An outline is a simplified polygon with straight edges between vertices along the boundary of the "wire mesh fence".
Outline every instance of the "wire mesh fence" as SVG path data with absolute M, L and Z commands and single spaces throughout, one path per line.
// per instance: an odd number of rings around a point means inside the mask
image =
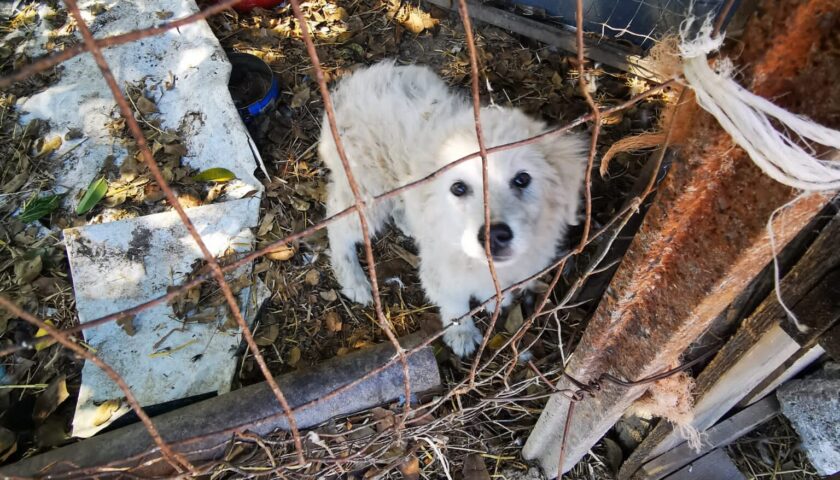
M 584 21 L 582 26 L 585 32 L 623 44 L 631 50 L 647 51 L 666 35 L 678 34 L 681 23 L 689 16 L 721 15 L 723 19 L 729 18 L 729 12 L 724 12 L 725 0 L 698 1 L 660 0 L 649 1 L 645 0 L 617 1 L 586 1 L 584 7 Z M 571 2 L 546 2 L 538 0 L 519 2 L 503 2 L 530 16 L 539 18 L 571 28 L 577 29 L 576 16 L 576 6 Z
M 0 294 L 0 306 L 37 327 L 78 356 L 101 367 L 123 392 L 126 400 L 154 440 L 156 448 L 135 457 L 138 468 L 163 460 L 182 476 L 207 474 L 260 475 L 299 478 L 347 473 L 360 465 L 378 465 L 373 476 L 384 475 L 418 451 L 432 452 L 435 461 L 448 465 L 434 434 L 467 422 L 484 423 L 501 410 L 517 411 L 550 394 L 559 393 L 574 399 L 597 394 L 600 381 L 622 385 L 652 382 L 691 367 L 686 366 L 646 379 L 618 379 L 605 373 L 596 383 L 580 384 L 576 391 L 555 391 L 552 379 L 562 375 L 566 352 L 542 362 L 522 362 L 521 354 L 533 346 L 546 331 L 545 324 L 535 332 L 535 325 L 569 311 L 589 278 L 603 269 L 606 253 L 652 190 L 670 137 L 652 159 L 656 167 L 641 192 L 633 196 L 603 224 L 593 222 L 592 176 L 602 124 L 610 118 L 654 96 L 680 87 L 675 77 L 610 106 L 602 106 L 592 94 L 587 80 L 591 72 L 583 45 L 585 21 L 590 21 L 582 0 L 577 1 L 574 7 L 578 50 L 576 54 L 577 85 L 590 111 L 545 133 L 503 145 L 486 147 L 481 131 L 480 102 L 482 66 L 466 1 L 459 2 L 469 63 L 471 98 L 474 106 L 476 133 L 480 150 L 455 161 L 425 177 L 374 197 L 373 203 L 391 199 L 423 183 L 433 181 L 446 171 L 472 159 L 480 159 L 484 176 L 483 187 L 485 227 L 490 228 L 489 186 L 487 180 L 489 155 L 522 146 L 590 124 L 591 133 L 584 193 L 585 213 L 580 242 L 547 267 L 510 286 L 498 284 L 487 233 L 485 249 L 496 292 L 460 318 L 478 313 L 490 302 L 550 273 L 550 282 L 534 308 L 511 335 L 489 348 L 502 306 L 497 300 L 477 353 L 462 377 L 452 379 L 446 391 L 423 404 L 413 404 L 407 359 L 442 336 L 443 330 L 427 336 L 418 346 L 406 350 L 400 345 L 382 303 L 371 234 L 364 212 L 367 202 L 360 194 L 356 178 L 365 172 L 353 172 L 343 150 L 325 74 L 311 30 L 299 0 L 290 0 L 292 13 L 297 21 L 330 128 L 354 196 L 355 204 L 332 216 L 290 234 L 224 265 L 210 252 L 161 171 L 121 88 L 102 50 L 155 35 L 219 14 L 236 4 L 238 0 L 222 0 L 194 14 L 153 27 L 104 38 L 95 38 L 75 0 L 66 0 L 66 6 L 84 42 L 26 64 L 0 79 L 1 89 L 51 69 L 78 55 L 92 55 L 152 176 L 202 252 L 210 269 L 162 295 L 129 309 L 60 330 L 20 308 L 8 298 Z M 282 410 L 291 431 L 262 438 L 247 435 L 248 424 L 229 428 L 231 450 L 239 444 L 257 445 L 260 454 L 239 463 L 220 459 L 199 464 L 190 460 L 190 444 L 198 438 L 172 443 L 162 437 L 121 376 L 80 342 L 79 333 L 110 322 L 120 321 L 152 307 L 172 301 L 192 288 L 211 281 L 217 284 L 242 333 L 243 340 Z M 294 242 L 308 238 L 340 218 L 358 216 L 364 236 L 364 249 L 374 301 L 373 319 L 397 352 L 391 360 L 363 377 L 309 403 L 292 408 L 272 374 L 224 274 Z M 344 392 L 396 364 L 404 374 L 404 399 L 400 415 L 395 415 L 386 428 L 353 438 L 347 431 L 329 438 L 332 447 L 311 440 L 296 427 L 295 413 Z M 67 469 L 62 465 L 61 477 L 109 475 L 109 467 Z M 557 289 L 571 260 L 584 265 L 577 276 L 561 289 Z M 447 405 L 469 394 L 471 402 L 442 416 L 434 415 Z M 22 342 L 1 350 L 3 357 L 32 347 Z M 533 373 L 529 377 L 516 374 L 517 366 Z M 518 446 L 510 445 L 504 453 L 515 456 Z M 390 448 L 397 444 L 404 446 L 396 457 Z M 130 476 L 132 469 L 121 468 L 119 474 Z M 591 19 L 597 24 L 613 23 L 608 20 Z

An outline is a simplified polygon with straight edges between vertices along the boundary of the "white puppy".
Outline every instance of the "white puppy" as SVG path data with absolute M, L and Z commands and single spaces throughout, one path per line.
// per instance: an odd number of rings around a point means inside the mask
M 332 94 L 340 135 L 351 168 L 367 204 L 366 217 L 374 235 L 390 220 L 417 243 L 421 260 L 419 275 L 427 297 L 438 306 L 444 327 L 468 312 L 471 297 L 483 301 L 495 293 L 485 254 L 481 159 L 477 158 L 466 161 L 433 179 L 392 199 L 373 204 L 372 197 L 424 177 L 448 163 L 478 151 L 472 106 L 462 97 L 455 95 L 429 68 L 418 66 L 397 66 L 389 60 L 358 71 L 342 79 Z M 555 257 L 568 225 L 576 222 L 581 187 L 585 168 L 585 141 L 573 135 L 555 135 L 533 144 L 488 155 L 491 222 L 491 252 L 502 289 L 545 268 Z M 358 260 L 355 247 L 363 239 L 357 215 L 350 215 L 328 226 L 332 268 L 345 296 L 366 305 L 373 300 L 369 282 Z M 488 148 L 527 138 L 546 131 L 546 125 L 513 108 L 485 107 L 481 111 L 484 140 Z M 355 203 L 325 116 L 322 128 L 318 155 L 331 171 L 326 214 L 332 215 Z M 458 356 L 471 355 L 482 336 L 469 317 L 445 331 L 444 340 Z M 509 304 L 513 295 L 505 295 L 503 305 Z M 495 305 L 492 301 L 486 308 L 491 312 Z

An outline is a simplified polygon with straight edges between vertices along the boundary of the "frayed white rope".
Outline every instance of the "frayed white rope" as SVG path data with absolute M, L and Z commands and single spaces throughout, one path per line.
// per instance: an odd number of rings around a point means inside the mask
M 806 118 L 791 113 L 741 87 L 732 79 L 733 65 L 729 59 L 719 59 L 716 72 L 709 67 L 707 55 L 719 49 L 723 43 L 724 35 L 713 37 L 712 17 L 706 16 L 695 39 L 689 40 L 691 28 L 696 19 L 689 16 L 680 28 L 681 43 L 680 48 L 685 79 L 696 95 L 698 104 L 715 117 L 721 126 L 748 154 L 754 163 L 768 176 L 786 185 L 806 191 L 823 191 L 840 189 L 840 162 L 818 159 L 799 145 L 785 132 L 791 132 L 805 144 L 809 141 L 840 150 L 840 132 L 819 125 Z M 805 194 L 800 195 L 772 212 L 766 226 L 773 259 L 775 295 L 779 304 L 797 328 L 803 332 L 808 331 L 782 299 L 780 283 L 781 276 L 773 221 L 776 216 L 803 198 Z M 774 118 L 786 131 L 781 133 L 770 121 Z
M 781 286 L 781 278 L 776 241 L 773 226 L 773 221 L 775 217 L 783 211 L 791 207 L 807 195 L 804 193 L 799 195 L 787 203 L 781 206 L 772 212 L 767 222 L 766 227 L 770 243 L 773 258 L 774 274 L 774 291 L 779 304 L 799 331 L 804 333 L 810 330 L 806 325 L 802 324 L 792 310 L 787 306 L 782 297 Z
M 811 191 L 840 189 L 840 162 L 817 159 L 789 136 L 787 131 L 796 139 L 817 143 L 840 150 L 840 132 L 822 126 L 785 110 L 743 88 L 732 79 L 733 65 L 727 58 L 719 61 L 715 72 L 708 64 L 707 55 L 719 49 L 723 41 L 723 36 L 712 37 L 711 17 L 706 16 L 697 36 L 689 41 L 691 27 L 696 19 L 690 16 L 680 27 L 681 40 L 680 51 L 683 61 L 684 76 L 689 86 L 695 91 L 698 104 L 715 117 L 721 126 L 749 155 L 752 160 L 762 171 L 775 180 L 791 187 Z M 771 118 L 783 127 L 785 131 L 780 131 L 773 125 Z

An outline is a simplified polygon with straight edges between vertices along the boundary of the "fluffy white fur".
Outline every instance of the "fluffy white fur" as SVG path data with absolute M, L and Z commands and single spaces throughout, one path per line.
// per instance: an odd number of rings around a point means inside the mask
M 332 93 L 340 135 L 350 166 L 366 199 L 420 178 L 455 160 L 478 150 L 472 107 L 463 97 L 454 94 L 429 68 L 418 66 L 397 66 L 392 62 L 383 62 L 344 77 Z M 495 293 L 479 232 L 484 223 L 481 160 L 477 157 L 452 168 L 440 176 L 393 199 L 375 204 L 369 200 L 366 216 L 374 234 L 392 219 L 397 227 L 416 241 L 421 259 L 419 275 L 428 299 L 438 306 L 445 327 L 469 311 L 470 297 L 483 301 Z M 536 143 L 489 155 L 489 179 L 491 223 L 507 223 L 514 234 L 508 253 L 494 262 L 502 289 L 545 268 L 555 257 L 568 225 L 576 222 L 585 164 L 586 143 L 575 135 L 555 135 Z M 355 246 L 363 241 L 358 217 L 353 214 L 328 226 L 332 268 L 345 296 L 364 305 L 372 301 L 370 283 L 357 258 Z M 487 148 L 531 137 L 547 130 L 546 125 L 513 108 L 483 107 L 480 114 Z M 332 173 L 328 188 L 327 215 L 332 215 L 355 203 L 328 124 L 324 118 L 318 154 Z M 446 331 L 443 340 L 460 356 L 471 355 L 482 336 L 469 317 Z M 511 180 L 523 170 L 531 176 L 531 183 L 524 189 L 514 188 Z M 470 193 L 457 197 L 449 189 L 457 180 L 467 184 Z M 510 303 L 512 295 L 503 298 L 503 306 Z M 496 306 L 492 301 L 487 307 L 490 312 Z

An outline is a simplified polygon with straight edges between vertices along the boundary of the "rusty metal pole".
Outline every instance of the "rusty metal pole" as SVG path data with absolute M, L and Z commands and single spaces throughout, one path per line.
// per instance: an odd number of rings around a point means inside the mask
M 676 366 L 682 353 L 772 258 L 765 226 L 773 211 L 791 201 L 799 193 L 765 176 L 708 114 L 689 104 L 679 115 L 689 115 L 690 134 L 680 142 L 682 148 L 617 273 L 607 294 L 601 301 L 565 371 L 585 383 L 606 372 L 632 381 Z M 745 85 L 756 93 L 798 113 L 836 129 L 840 121 L 838 75 L 840 60 L 828 61 L 832 51 L 829 42 L 837 22 L 840 0 L 764 1 L 746 26 L 740 52 L 731 52 L 738 65 L 747 67 Z M 609 383 L 593 396 L 578 402 L 568 423 L 569 399 L 561 395 L 552 396 L 524 448 L 523 457 L 538 460 L 549 478 L 558 475 L 561 438 L 566 437 L 562 472 L 568 471 L 615 423 L 623 413 L 649 386 L 621 387 Z M 775 230 L 778 248 L 782 248 L 828 201 L 829 196 L 813 195 L 799 201 L 776 217 Z M 558 389 L 575 388 L 566 378 L 558 383 Z
M 395 364 L 333 397 L 329 393 L 353 382 L 388 362 L 395 354 L 394 346 L 386 342 L 297 371 L 277 377 L 278 382 L 287 394 L 298 426 L 307 429 L 336 416 L 346 415 L 392 401 L 404 394 L 402 367 Z M 197 465 L 223 456 L 238 432 L 264 435 L 276 430 L 288 430 L 288 422 L 266 381 L 157 416 L 153 421 L 168 444 Z M 167 477 L 172 475 L 171 466 L 163 461 L 143 425 L 138 423 L 106 433 L 5 466 L 0 471 L 0 478 L 27 477 L 89 478 L 112 473 L 116 476 Z M 431 347 L 426 347 L 408 357 L 412 386 L 419 392 L 438 387 L 440 383 L 438 367 Z M 420 333 L 400 338 L 402 348 L 411 348 L 420 344 L 424 338 Z M 320 398 L 320 403 L 311 404 Z

